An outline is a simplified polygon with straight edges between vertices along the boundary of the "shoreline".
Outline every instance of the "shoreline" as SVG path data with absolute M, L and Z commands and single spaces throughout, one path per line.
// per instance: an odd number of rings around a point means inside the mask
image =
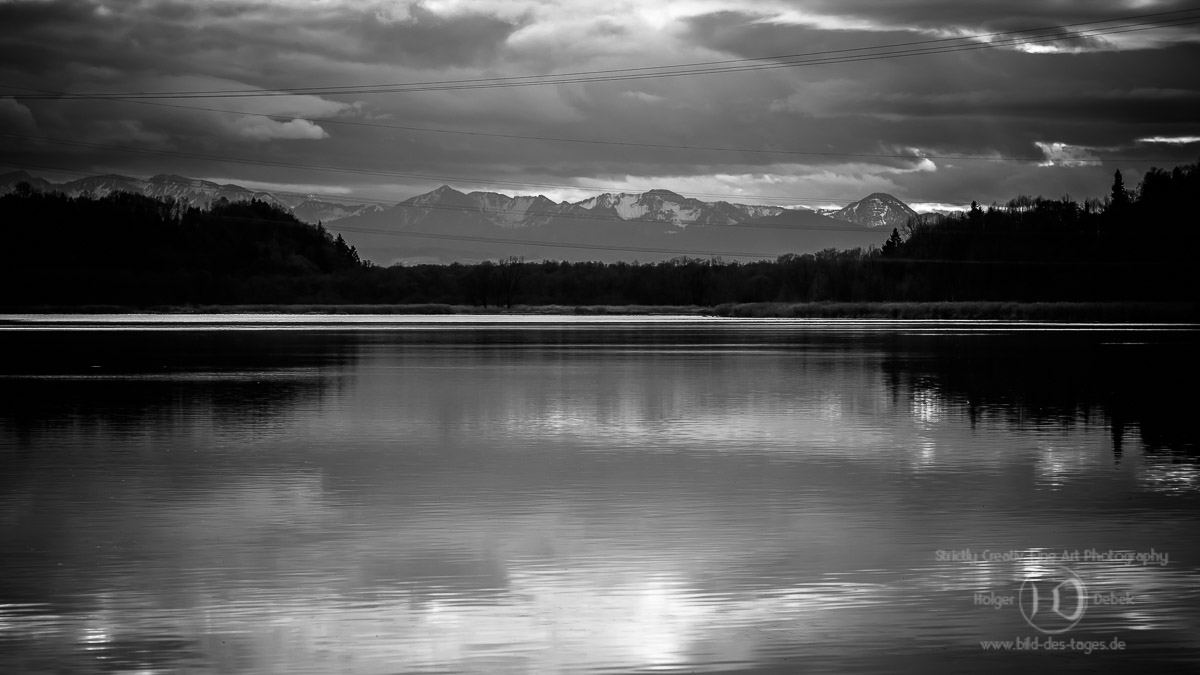
M 112 305 L 0 307 L 0 314 L 170 314 L 193 315 L 216 314 L 345 315 L 493 315 L 652 316 L 663 315 L 732 318 L 886 319 L 895 320 L 992 320 L 1040 322 L 1055 321 L 1120 323 L 1200 323 L 1200 304 L 1183 302 L 1139 303 L 1135 302 L 826 302 L 804 303 L 725 303 L 714 307 L 658 305 L 517 305 L 509 309 L 490 307 L 428 303 L 408 305 L 362 304 L 285 304 L 162 306 L 139 307 Z
M 578 306 L 554 305 L 515 305 L 510 309 L 492 306 L 458 305 L 435 303 L 409 304 L 327 304 L 301 303 L 296 304 L 197 305 L 181 306 L 151 306 L 91 305 L 65 306 L 0 307 L 0 315 L 27 314 L 173 314 L 186 315 L 231 314 L 330 315 L 489 315 L 607 315 L 612 316 L 675 315 L 714 316 L 713 307 L 659 305 L 651 306 L 629 305 L 600 305 Z
M 715 313 L 719 316 L 734 318 L 791 318 L 925 320 L 987 320 L 1049 322 L 1055 321 L 1113 323 L 1200 323 L 1200 304 L 1185 302 L 1039 302 L 963 301 L 959 302 L 844 302 L 802 303 L 734 303 L 716 306 Z

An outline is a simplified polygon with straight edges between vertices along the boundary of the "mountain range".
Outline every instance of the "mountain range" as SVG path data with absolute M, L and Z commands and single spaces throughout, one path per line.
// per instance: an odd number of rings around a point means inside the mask
M 844 214 L 862 221 L 841 220 L 806 209 L 702 201 L 665 190 L 653 190 L 642 193 L 606 193 L 577 202 L 555 202 L 543 196 L 511 196 L 490 192 L 463 193 L 447 185 L 382 210 L 325 223 L 332 231 L 341 232 L 366 257 L 377 262 L 406 263 L 492 260 L 513 255 L 531 259 L 657 261 L 680 257 L 774 258 L 785 253 L 806 253 L 824 249 L 881 246 L 891 229 L 885 226 L 908 206 L 886 195 L 874 195 L 862 201 L 869 203 Z
M 113 192 L 128 192 L 158 198 L 170 198 L 197 208 L 208 208 L 214 202 L 222 198 L 232 201 L 249 201 L 253 199 L 267 202 L 293 212 L 300 220 L 314 224 L 324 220 L 333 220 L 385 208 L 378 205 L 320 199 L 311 195 L 254 190 L 233 184 L 222 184 L 170 174 L 160 174 L 145 179 L 111 174 L 90 176 L 63 183 L 55 183 L 31 175 L 23 170 L 0 175 L 0 194 L 11 192 L 19 182 L 27 182 L 35 191 L 57 191 L 74 197 L 86 194 L 101 197 Z
M 476 261 L 517 255 L 532 259 L 657 261 L 680 256 L 776 257 L 785 253 L 806 253 L 832 247 L 840 249 L 881 245 L 893 227 L 900 227 L 916 213 L 899 199 L 883 193 L 872 194 L 841 209 L 821 212 L 772 206 L 703 201 L 663 190 L 634 193 L 606 193 L 577 202 L 556 202 L 544 196 L 512 196 L 491 192 L 461 192 L 447 185 L 388 207 L 296 194 L 264 191 L 167 174 L 142 179 L 116 175 L 92 176 L 58 184 L 19 171 L 0 176 L 0 194 L 11 192 L 19 182 L 27 182 L 34 190 L 103 196 L 116 190 L 175 200 L 203 209 L 222 198 L 232 201 L 259 199 L 291 211 L 298 219 L 311 223 L 321 222 L 353 243 L 363 257 L 382 264 L 428 262 Z

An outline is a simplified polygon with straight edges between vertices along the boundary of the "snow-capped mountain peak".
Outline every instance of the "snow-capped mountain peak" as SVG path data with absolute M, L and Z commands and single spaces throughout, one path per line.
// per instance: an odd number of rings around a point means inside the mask
M 886 228 L 899 227 L 905 224 L 909 218 L 917 216 L 916 212 L 903 202 L 891 195 L 884 193 L 874 193 L 862 199 L 852 203 L 841 209 L 828 214 L 832 218 L 872 228 Z
M 418 205 L 428 205 L 449 202 L 460 202 L 467 197 L 465 194 L 447 185 L 444 185 L 432 191 L 412 198 L 405 202 Z
M 643 220 L 669 223 L 680 228 L 692 225 L 717 224 L 728 225 L 780 214 L 786 209 L 778 207 L 756 205 L 732 204 L 723 201 L 707 202 L 683 196 L 666 189 L 656 189 L 641 193 L 606 193 L 575 203 L 577 207 L 591 211 L 606 211 L 623 220 Z
M 444 186 L 435 190 L 412 198 L 403 203 L 407 206 L 477 208 L 494 224 L 509 229 L 541 225 L 558 216 L 660 223 L 679 229 L 694 225 L 731 225 L 785 213 L 787 209 L 775 206 L 735 204 L 722 201 L 708 202 L 684 196 L 666 189 L 654 189 L 640 193 L 604 193 L 573 203 L 557 203 L 543 196 L 512 196 L 491 192 L 473 192 L 465 194 Z
M 513 196 L 490 192 L 472 192 L 465 196 L 475 201 L 480 209 L 493 224 L 508 229 L 522 227 L 559 214 L 564 210 L 562 205 L 557 204 L 542 195 L 532 196 L 527 195 Z

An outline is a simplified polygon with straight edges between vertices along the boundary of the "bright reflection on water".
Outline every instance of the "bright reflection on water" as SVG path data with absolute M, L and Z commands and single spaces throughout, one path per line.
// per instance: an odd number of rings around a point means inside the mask
M 1025 329 L 1001 324 L 569 319 L 418 320 L 411 317 L 186 319 L 91 317 L 84 321 L 40 317 L 0 327 L 0 463 L 0 650 L 10 672 L 493 673 L 1000 671 L 1021 668 L 1125 670 L 1200 664 L 1200 474 L 1190 407 L 1161 384 L 1196 376 L 1192 328 Z M 1048 553 L 1157 554 L 1148 564 L 1082 558 L 1068 563 L 1093 592 L 1128 595 L 1134 604 L 1093 606 L 1066 638 L 1126 642 L 1122 653 L 984 652 L 979 641 L 1038 635 L 1015 606 L 976 605 L 976 593 L 1016 596 L 1024 580 L 1048 578 L 1059 566 Z

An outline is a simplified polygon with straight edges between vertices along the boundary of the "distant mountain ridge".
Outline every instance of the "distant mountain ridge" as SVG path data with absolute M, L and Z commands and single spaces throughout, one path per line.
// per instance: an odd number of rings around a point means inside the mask
M 541 225 L 549 218 L 582 210 L 593 216 L 670 223 L 680 227 L 691 225 L 730 224 L 780 215 L 793 210 L 782 207 L 733 203 L 724 201 L 708 202 L 682 196 L 668 190 L 657 189 L 642 193 L 605 193 L 574 203 L 552 201 L 544 196 L 512 196 L 491 192 L 463 193 L 445 185 L 437 189 L 401 202 L 413 206 L 424 204 L 453 205 L 463 208 L 476 208 L 489 215 L 495 224 L 507 229 Z M 304 222 L 332 221 L 387 210 L 386 206 L 245 188 L 235 184 L 223 184 L 171 174 L 160 174 L 144 179 L 112 174 L 85 177 L 64 183 L 54 183 L 21 171 L 0 175 L 0 194 L 11 192 L 18 182 L 28 182 L 36 190 L 56 190 L 74 197 L 87 193 L 101 197 L 117 190 L 161 198 L 172 198 L 192 206 L 206 208 L 221 197 L 233 201 L 261 200 L 288 209 Z M 822 215 L 867 227 L 898 226 L 916 213 L 899 199 L 884 193 L 875 193 L 841 209 L 816 211 Z
M 398 214 L 404 222 L 424 219 L 433 209 L 477 211 L 489 222 L 504 229 L 512 229 L 543 226 L 555 218 L 567 217 L 594 220 L 611 220 L 661 223 L 680 228 L 696 225 L 729 225 L 785 213 L 787 209 L 780 207 L 710 202 L 684 197 L 668 190 L 657 189 L 642 193 L 606 193 L 577 202 L 555 202 L 544 196 L 512 196 L 491 192 L 464 193 L 444 184 L 438 189 L 406 200 L 396 206 L 405 208 L 411 215 Z
M 446 185 L 390 206 L 337 201 L 314 196 L 271 192 L 162 173 L 147 179 L 115 175 L 92 176 L 58 184 L 19 171 L 0 176 L 0 194 L 10 192 L 23 180 L 36 190 L 103 196 L 116 190 L 175 200 L 203 209 L 222 198 L 232 201 L 261 200 L 291 211 L 300 221 L 322 223 L 353 241 L 363 256 L 382 263 L 475 261 L 517 255 L 531 259 L 660 260 L 682 255 L 751 257 L 813 252 L 823 249 L 880 246 L 892 227 L 901 225 L 916 212 L 893 196 L 878 192 L 834 212 L 694 199 L 660 188 L 641 193 L 605 193 L 576 202 L 556 202 L 544 196 L 512 195 L 479 191 L 465 193 Z
M 490 192 L 463 193 L 447 185 L 381 211 L 337 220 L 329 226 L 354 242 L 360 252 L 371 260 L 409 263 L 493 260 L 513 255 L 532 259 L 627 261 L 655 261 L 690 255 L 701 257 L 773 258 L 786 253 L 806 253 L 824 249 L 881 246 L 886 233 L 848 221 L 833 219 L 806 209 L 702 201 L 662 189 L 639 193 L 605 193 L 577 202 L 555 202 L 543 196 L 511 196 Z
M 331 201 L 309 196 L 249 189 L 235 184 L 222 184 L 170 174 L 160 174 L 144 179 L 113 174 L 90 176 L 62 183 L 55 183 L 30 175 L 23 170 L 0 175 L 0 194 L 11 193 L 20 182 L 27 182 L 35 191 L 56 191 L 75 197 L 87 194 L 102 197 L 114 192 L 125 192 L 157 198 L 169 198 L 197 208 L 208 208 L 215 202 L 223 198 L 233 202 L 257 199 L 291 211 L 300 220 L 311 223 L 338 219 L 382 209 L 379 205 Z
M 657 189 L 642 193 L 607 193 L 578 202 L 576 205 L 594 213 L 611 213 L 624 220 L 651 220 L 659 222 L 670 222 L 681 227 L 693 225 L 732 224 L 765 217 L 778 215 L 788 210 L 780 207 L 737 204 L 723 201 L 707 202 L 692 198 L 686 198 L 667 190 Z

